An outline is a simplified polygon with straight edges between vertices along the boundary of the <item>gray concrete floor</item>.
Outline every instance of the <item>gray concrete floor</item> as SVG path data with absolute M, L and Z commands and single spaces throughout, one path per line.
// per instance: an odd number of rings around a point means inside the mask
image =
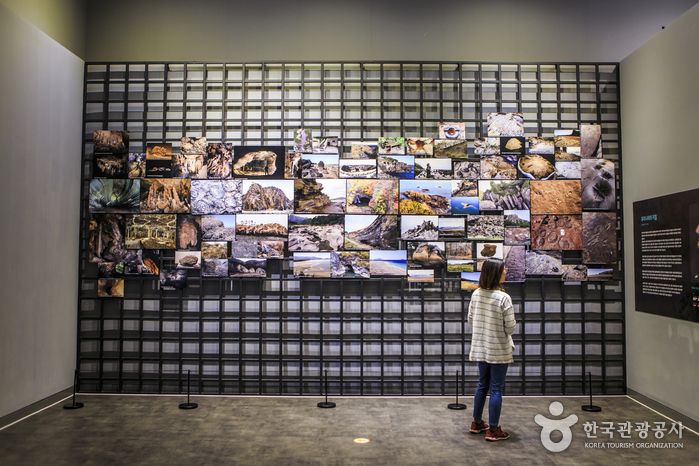
M 580 409 L 587 398 L 537 397 L 505 397 L 500 424 L 512 435 L 508 441 L 485 442 L 485 434 L 472 435 L 468 432 L 471 420 L 472 398 L 459 399 L 470 409 L 457 412 L 446 408 L 453 398 L 334 398 L 337 408 L 317 409 L 318 398 L 192 397 L 200 408 L 188 411 L 177 409 L 185 397 L 100 395 L 77 395 L 86 407 L 71 411 L 62 409 L 63 402 L 0 431 L 0 465 L 106 465 L 117 464 L 140 465 L 407 465 L 511 464 L 526 465 L 695 464 L 699 455 L 699 436 L 685 429 L 681 440 L 674 432 L 657 441 L 652 432 L 644 441 L 632 430 L 631 439 L 623 440 L 616 431 L 612 440 L 598 432 L 598 440 L 587 439 L 583 427 L 584 422 L 630 422 L 666 422 L 669 429 L 671 421 L 626 397 L 597 397 L 594 402 L 604 409 L 599 413 L 586 413 Z M 554 419 L 547 409 L 552 401 L 561 401 L 565 410 L 556 420 L 575 413 L 578 417 L 570 447 L 559 453 L 548 452 L 540 442 L 541 427 L 533 421 L 538 413 Z M 681 443 L 683 449 L 653 449 L 636 447 L 641 442 Z M 608 442 L 631 442 L 635 448 L 609 447 Z M 357 444 L 352 441 L 359 437 L 371 439 L 368 444 Z M 589 448 L 589 442 L 605 443 L 605 448 Z M 556 441 L 562 437 L 556 432 L 552 438 Z

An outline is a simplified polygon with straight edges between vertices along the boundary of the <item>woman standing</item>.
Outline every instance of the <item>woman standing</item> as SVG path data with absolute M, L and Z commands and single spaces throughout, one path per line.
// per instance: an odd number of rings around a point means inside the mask
M 505 281 L 506 271 L 503 261 L 495 259 L 487 259 L 483 265 L 479 282 L 479 288 L 473 293 L 469 306 L 468 321 L 472 328 L 472 340 L 469 360 L 478 362 L 479 374 L 479 383 L 475 393 L 473 417 L 470 432 L 476 434 L 486 430 L 486 441 L 508 440 L 509 435 L 500 428 L 499 421 L 502 403 L 502 396 L 508 364 L 513 362 L 512 354 L 514 347 L 512 337 L 516 324 L 511 297 L 502 289 L 501 284 Z M 489 425 L 482 420 L 482 415 L 486 397 L 490 389 L 489 414 Z

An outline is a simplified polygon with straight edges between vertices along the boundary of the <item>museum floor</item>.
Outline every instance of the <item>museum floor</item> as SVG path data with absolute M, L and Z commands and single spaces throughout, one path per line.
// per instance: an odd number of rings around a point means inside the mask
M 336 409 L 316 408 L 317 398 L 239 397 L 192 397 L 200 408 L 181 411 L 178 407 L 186 398 L 167 396 L 77 395 L 86 407 L 78 410 L 63 410 L 64 400 L 0 431 L 0 465 L 76 465 L 80 464 L 207 465 L 406 465 L 509 464 L 530 465 L 644 464 L 695 463 L 699 455 L 699 435 L 685 429 L 680 440 L 677 434 L 666 432 L 661 440 L 656 439 L 652 430 L 644 441 L 635 430 L 636 423 L 666 422 L 667 430 L 673 424 L 669 419 L 625 396 L 596 398 L 595 403 L 604 409 L 599 413 L 588 413 L 579 409 L 588 399 L 575 397 L 505 397 L 501 424 L 512 435 L 508 441 L 486 442 L 484 435 L 469 435 L 471 399 L 464 399 L 470 409 L 455 412 L 446 408 L 452 398 L 335 398 Z M 575 413 L 578 417 L 570 447 L 559 453 L 547 452 L 540 439 L 542 429 L 533 418 L 538 414 L 559 420 Z M 600 431 L 604 422 L 622 423 L 632 421 L 631 438 L 624 440 L 616 430 L 611 439 Z M 594 421 L 598 425 L 597 439 L 587 439 L 583 425 Z M 561 401 L 564 413 L 555 418 L 547 409 L 552 401 Z M 647 448 L 641 444 L 681 444 L 681 448 Z M 364 444 L 354 443 L 355 438 L 368 438 L 371 442 Z M 557 442 L 562 436 L 556 432 L 551 438 Z M 591 443 L 604 444 L 605 448 L 593 448 Z

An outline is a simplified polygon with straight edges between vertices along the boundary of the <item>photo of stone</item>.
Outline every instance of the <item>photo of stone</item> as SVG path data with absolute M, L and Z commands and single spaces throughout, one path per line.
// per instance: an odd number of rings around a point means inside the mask
M 228 275 L 231 277 L 266 277 L 267 261 L 266 259 L 251 258 L 238 258 L 232 257 L 228 259 Z
M 557 147 L 571 147 L 580 148 L 580 130 L 554 130 L 554 145 Z
M 532 249 L 556 250 L 581 250 L 583 242 L 583 234 L 582 215 L 560 215 L 551 214 L 547 215 L 531 215 L 531 245 Z
M 302 251 L 306 252 L 323 251 L 337 251 L 343 248 L 344 244 L 344 226 L 345 220 L 343 214 L 291 214 L 289 217 L 289 222 L 288 245 L 289 251 Z
M 475 155 L 496 155 L 500 154 L 500 137 L 487 137 L 485 138 L 475 138 L 474 141 Z
M 504 246 L 503 259 L 505 263 L 506 273 L 506 282 L 525 282 L 525 266 L 526 248 L 523 246 L 508 246 Z
M 193 138 L 187 137 L 182 137 L 180 145 L 180 154 L 200 154 L 205 155 L 207 152 L 207 142 L 206 137 Z
M 543 155 L 531 154 L 518 157 L 518 177 L 524 179 L 543 180 L 554 179 L 556 174 L 555 159 L 555 155 Z
M 616 225 L 617 221 L 616 214 L 612 212 L 584 212 L 582 216 L 583 230 L 583 235 L 582 246 L 583 252 L 582 256 L 584 264 L 614 264 L 617 260 L 617 234 Z
M 581 150 L 580 154 L 582 158 L 602 158 L 602 137 L 601 139 L 602 132 L 601 125 L 580 125 L 580 144 Z
M 526 251 L 525 260 L 525 271 L 526 275 L 562 275 L 562 251 L 556 251 L 529 250 L 531 251 Z
M 280 241 L 260 241 L 243 238 L 242 240 L 238 240 L 230 243 L 230 252 L 229 257 L 271 258 L 274 259 L 279 259 L 284 257 L 284 242 Z
M 578 161 L 555 161 L 556 175 L 556 179 L 581 179 L 581 163 Z
M 451 181 L 413 180 L 400 180 L 400 214 L 407 214 L 438 215 L 451 215 Z
M 237 179 L 229 180 L 191 180 L 191 210 L 192 214 L 201 215 L 219 215 L 240 213 L 242 210 L 242 198 L 243 180 Z
M 420 155 L 425 156 L 432 156 L 434 147 L 433 140 L 432 138 L 406 138 L 407 154 L 416 156 Z
M 124 262 L 129 253 L 126 248 L 125 243 L 125 221 L 124 216 L 115 214 L 91 214 L 90 217 L 88 251 L 89 262 Z
M 380 179 L 414 179 L 414 156 L 379 156 L 377 162 L 377 177 Z
M 556 161 L 580 161 L 580 147 L 555 147 L 554 155 Z
M 202 226 L 202 218 L 198 216 L 186 214 L 177 214 L 176 239 L 176 249 L 182 251 L 201 251 Z
M 259 247 L 258 252 L 256 257 L 261 258 L 265 258 L 280 259 L 284 258 L 284 241 L 259 241 Z
M 299 170 L 298 165 L 302 157 L 302 153 L 287 152 L 285 155 L 285 160 L 284 179 L 293 179 L 298 178 Z
M 128 178 L 142 178 L 146 177 L 146 162 L 145 153 L 128 153 Z
M 474 181 L 480 179 L 480 161 L 475 162 L 461 161 L 454 161 L 453 166 L 453 178 L 456 179 L 469 180 Z
M 368 251 L 335 252 L 331 252 L 332 278 L 370 278 L 370 273 L 369 267 L 370 265 L 370 255 Z
M 575 265 L 571 264 L 564 264 L 562 267 L 562 274 L 561 279 L 564 281 L 587 281 L 587 266 L 580 264 Z
M 603 159 L 581 159 L 582 197 L 582 208 L 588 210 L 614 210 L 616 206 L 615 171 L 614 161 Z
M 434 283 L 434 270 L 424 269 L 413 269 L 409 268 L 407 272 L 408 272 L 408 283 Z
M 457 197 L 473 197 L 478 198 L 478 184 L 476 181 L 472 181 L 468 180 L 462 181 L 453 180 L 451 183 L 451 194 L 452 198 Z
M 587 268 L 587 277 L 588 281 L 610 281 L 614 279 L 613 274 L 613 269 L 609 268 Z
M 467 238 L 472 239 L 495 241 L 500 241 L 504 240 L 504 215 L 467 215 Z
M 312 152 L 316 154 L 330 154 L 339 155 L 339 139 L 336 135 L 331 137 L 312 137 Z
M 473 291 L 479 288 L 480 272 L 461 272 L 461 290 L 468 291 Z
M 146 148 L 146 160 L 172 160 L 172 143 L 160 143 L 147 143 Z
M 124 278 L 98 278 L 98 284 L 97 291 L 98 297 L 113 298 L 124 298 Z
M 229 243 L 226 241 L 203 241 L 201 249 L 202 259 L 227 259 L 229 256 L 228 251 L 229 247 Z
M 531 242 L 530 225 L 531 227 L 530 210 L 504 210 L 505 240 L 505 245 L 529 245 Z
M 434 141 L 433 157 L 441 158 L 468 158 L 468 144 L 466 140 L 456 139 L 439 139 Z
M 353 142 L 351 145 L 351 158 L 356 159 L 373 159 L 377 158 L 378 154 L 378 144 L 375 142 Z
M 184 154 L 181 153 L 172 155 L 172 178 L 179 178 L 202 179 L 207 179 L 207 167 L 204 154 Z
M 176 249 L 176 215 L 172 214 L 138 214 L 126 217 L 125 234 L 125 246 L 129 249 Z
M 181 290 L 187 287 L 187 271 L 184 269 L 164 269 L 160 271 L 159 282 L 161 290 Z
M 330 154 L 303 154 L 301 159 L 298 164 L 298 168 L 301 173 L 301 178 L 306 179 L 314 179 L 318 178 L 331 179 L 335 179 L 339 178 L 339 156 Z
M 191 180 L 187 179 L 144 179 L 140 181 L 140 209 L 141 213 L 190 213 L 191 185 Z
M 206 165 L 207 177 L 210 179 L 224 179 L 231 178 L 232 174 L 231 166 L 233 161 L 233 145 L 230 143 L 207 143 L 206 160 Z M 242 169 L 248 169 L 248 173 L 236 173 L 236 175 L 243 176 L 257 176 L 259 172 L 254 170 L 260 168 L 257 164 L 251 163 L 243 166 L 240 171 L 245 171 Z
M 526 148 L 526 139 L 523 137 L 500 137 L 500 154 L 513 155 L 524 155 Z
M 401 218 L 401 239 L 410 241 L 413 240 L 434 241 L 438 240 L 438 227 L 439 217 L 435 215 L 403 215 Z
M 202 241 L 235 241 L 235 226 L 236 224 L 235 215 L 204 215 L 201 220 L 202 230 Z
M 331 253 L 327 252 L 295 252 L 293 255 L 293 276 L 301 277 L 330 278 L 332 273 L 331 258 Z
M 439 233 L 439 238 L 462 238 L 466 236 L 465 221 L 465 217 L 440 217 L 438 225 Z
M 524 136 L 524 119 L 522 113 L 489 113 L 487 118 L 488 132 L 489 137 L 499 136 L 518 137 Z
M 446 263 L 445 242 L 429 242 L 409 241 L 407 244 L 407 260 L 411 266 L 430 267 Z
M 159 263 L 160 251 L 152 249 L 137 250 L 129 250 L 129 255 L 124 263 L 124 273 L 130 275 L 159 275 Z
M 452 180 L 453 175 L 452 162 L 450 158 L 416 158 L 414 162 L 414 179 Z
M 530 182 L 527 180 L 514 180 L 510 181 L 504 180 L 482 180 L 478 182 L 479 198 L 479 207 L 481 211 L 492 210 L 525 210 L 529 209 L 531 204 L 530 189 Z
M 94 153 L 107 153 L 120 154 L 127 153 L 129 149 L 129 132 L 125 131 L 118 131 L 98 130 L 93 132 Z
M 123 179 L 94 179 L 90 182 L 89 189 L 89 213 L 139 213 L 140 209 L 141 180 Z
M 122 263 L 123 267 L 123 275 L 141 275 L 142 259 L 142 250 L 128 250 L 132 253 L 130 257 L 127 262 Z M 102 261 L 97 266 L 101 268 Z M 98 278 L 100 275 L 98 273 Z
M 349 250 L 365 250 L 380 249 L 389 250 L 398 248 L 398 215 L 345 215 L 345 242 L 344 249 Z
M 517 156 L 513 155 L 490 155 L 481 157 L 480 163 L 481 173 L 481 179 L 517 179 L 517 170 L 516 166 L 517 162 Z
M 468 181 L 452 181 L 451 214 L 456 215 L 479 214 L 479 204 L 478 191 L 476 182 Z
M 128 154 L 95 154 L 93 158 L 93 178 L 108 178 L 112 179 L 127 178 L 128 172 Z
M 294 180 L 259 180 L 244 180 L 242 184 L 242 213 L 288 213 L 294 211 Z
M 181 269 L 201 269 L 201 251 L 175 251 L 175 258 L 176 268 Z
M 376 160 L 346 159 L 339 159 L 339 178 L 356 178 L 369 179 L 376 178 L 377 175 Z
M 297 179 L 294 182 L 294 211 L 297 213 L 345 213 L 346 191 L 347 182 L 345 180 L 319 179 L 311 180 Z
M 202 269 L 202 277 L 228 277 L 228 259 L 208 259 L 204 258 L 203 261 L 201 271 Z
M 406 152 L 405 141 L 405 137 L 378 137 L 378 155 L 404 155 Z
M 273 241 L 287 241 L 288 233 L 288 215 L 284 214 L 238 214 L 236 217 L 236 240 Z
M 172 160 L 146 160 L 146 177 L 151 178 L 171 178 L 172 174 Z
M 445 243 L 446 247 L 446 254 L 448 260 L 473 260 L 473 242 L 449 242 Z
M 351 180 L 347 182 L 346 205 L 347 213 L 386 214 L 397 214 L 399 211 L 399 182 L 396 180 Z
M 107 262 L 98 262 L 98 278 L 119 278 L 123 276 L 124 272 L 125 264 L 123 263 Z
M 493 258 L 502 260 L 504 257 L 504 247 L 503 243 L 482 243 L 478 242 L 476 245 L 476 259 L 480 260 L 484 260 Z
M 380 250 L 370 250 L 370 276 L 407 276 L 407 253 L 403 250 L 390 251 Z
M 284 146 L 236 146 L 234 150 L 233 175 L 234 177 L 282 179 L 284 177 L 285 151 Z M 211 177 L 210 171 L 208 176 Z
M 549 155 L 554 155 L 555 149 L 554 138 L 548 137 L 528 137 L 528 154 Z
M 543 181 L 535 180 L 530 181 L 531 195 L 531 210 L 533 214 L 568 214 L 577 215 L 582 213 L 581 200 L 581 185 L 579 180 L 547 180 Z
M 464 140 L 466 139 L 465 132 L 465 123 L 461 122 L 439 122 L 439 139 Z
M 294 152 L 301 153 L 313 153 L 313 144 L 312 131 L 311 129 L 299 128 L 294 133 L 294 141 L 293 148 Z

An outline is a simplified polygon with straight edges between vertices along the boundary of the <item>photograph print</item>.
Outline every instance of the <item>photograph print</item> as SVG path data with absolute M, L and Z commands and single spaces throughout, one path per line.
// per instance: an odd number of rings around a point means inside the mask
M 147 143 L 146 148 L 146 160 L 166 160 L 171 161 L 172 157 L 172 143 L 161 143 Z
M 285 148 L 282 146 L 235 146 L 232 172 L 234 177 L 284 179 Z
M 187 271 L 184 269 L 162 269 L 160 272 L 159 282 L 161 290 L 181 290 L 187 287 Z
M 202 233 L 202 241 L 224 241 L 228 242 L 236 240 L 235 234 L 236 220 L 235 215 L 204 215 L 201 217 Z
M 452 182 L 448 180 L 443 181 L 423 180 L 400 180 L 400 214 L 407 214 L 438 215 L 451 215 L 451 187 Z
M 474 138 L 474 153 L 479 156 L 486 155 L 496 155 L 500 154 L 500 137 L 486 137 L 482 138 Z
M 602 140 L 601 136 L 602 132 L 601 125 L 580 125 L 580 146 L 581 150 L 580 154 L 582 158 L 602 158 Z
M 346 205 L 346 210 L 348 214 L 399 214 L 399 180 L 347 180 Z
M 187 179 L 142 179 L 140 185 L 140 213 L 190 213 L 191 187 L 191 180 Z
M 266 277 L 267 263 L 267 259 L 249 258 L 238 258 L 232 257 L 228 259 L 228 275 L 231 277 Z
M 465 181 L 457 181 L 455 180 L 451 182 L 451 209 L 452 215 L 456 215 L 479 214 L 479 195 L 477 181 L 463 180 Z
M 129 132 L 125 131 L 96 130 L 93 133 L 94 153 L 104 153 L 121 154 L 128 153 L 129 149 Z
M 125 262 L 127 257 L 130 253 L 125 246 L 125 222 L 124 215 L 116 214 L 91 214 L 89 227 L 88 256 L 90 262 Z
M 343 214 L 289 214 L 288 250 L 292 252 L 299 251 L 305 252 L 326 251 L 337 251 L 342 249 L 344 245 L 344 227 L 345 219 Z
M 345 239 L 344 250 L 371 250 L 376 249 L 391 250 L 398 249 L 398 215 L 345 215 Z
M 504 213 L 505 237 L 505 245 L 530 245 L 531 241 L 531 216 L 529 210 L 505 210 Z
M 376 160 L 346 159 L 339 159 L 339 178 L 351 178 L 374 179 L 377 175 Z
M 201 251 L 175 251 L 175 258 L 176 268 L 181 269 L 201 269 Z
M 531 249 L 556 250 L 581 250 L 583 241 L 583 228 L 581 215 L 558 215 L 551 214 L 547 215 L 531 215 Z
M 294 141 L 293 148 L 294 152 L 299 153 L 313 153 L 313 145 L 312 130 L 310 129 L 298 128 L 294 133 Z
M 438 226 L 439 230 L 439 238 L 463 238 L 466 236 L 465 221 L 465 217 L 440 217 Z
M 385 156 L 379 155 L 377 162 L 377 177 L 380 179 L 414 179 L 414 156 Z
M 522 113 L 489 113 L 487 117 L 488 136 L 491 137 L 501 136 L 514 137 L 524 137 L 524 119 Z
M 376 159 L 378 155 L 378 142 L 352 142 L 351 145 L 351 158 L 356 159 Z
M 479 207 L 481 211 L 525 210 L 530 209 L 531 203 L 531 193 L 530 182 L 527 180 L 482 180 L 478 182 L 479 200 Z
M 231 179 L 227 180 L 191 180 L 191 210 L 192 214 L 201 215 L 220 215 L 241 213 L 242 209 L 242 198 L 243 180 L 237 179 Z
M 523 179 L 543 180 L 554 179 L 556 174 L 555 155 L 546 155 L 530 154 L 528 155 L 519 156 L 517 165 L 518 171 L 518 178 Z
M 128 177 L 128 154 L 95 154 L 93 158 L 93 178 L 99 178 L 122 179 Z
M 269 180 L 257 179 L 255 180 L 243 180 L 242 185 L 242 213 L 289 213 L 294 211 L 294 180 Z
M 433 242 L 407 241 L 407 259 L 410 265 L 413 266 L 432 268 L 436 266 L 443 266 L 446 262 L 445 242 Z
M 453 178 L 455 179 L 475 181 L 480 178 L 480 161 L 453 161 Z
M 454 139 L 439 139 L 434 141 L 433 156 L 439 158 L 468 158 L 468 143 L 466 140 Z
M 554 155 L 555 149 L 554 138 L 548 137 L 528 137 L 528 154 L 547 155 Z
M 406 138 L 406 146 L 408 155 L 420 156 L 433 156 L 433 138 Z
M 466 140 L 466 128 L 464 122 L 439 122 L 439 139 L 462 140 Z
M 332 278 L 370 278 L 370 251 L 344 251 L 336 253 L 331 252 L 331 260 L 334 264 L 332 271 Z M 335 254 L 338 256 L 336 261 L 332 258 Z
M 125 242 L 126 248 L 133 249 L 176 249 L 176 230 L 177 216 L 173 214 L 137 214 L 126 217 L 126 230 Z
M 90 181 L 89 190 L 89 213 L 140 213 L 141 180 L 135 179 L 94 179 Z
M 616 206 L 615 173 L 614 161 L 603 159 L 582 159 L 581 164 L 582 208 L 588 210 L 614 210 Z
M 232 174 L 231 167 L 233 159 L 233 147 L 231 143 L 207 143 L 206 162 L 206 167 L 207 177 L 210 179 L 224 179 L 231 178 Z
M 405 155 L 406 151 L 405 142 L 405 137 L 378 137 L 378 155 Z
M 177 239 L 176 249 L 180 251 L 201 251 L 202 231 L 202 216 L 183 214 L 177 214 L 176 240 Z
M 339 155 L 339 138 L 336 136 L 331 136 L 329 137 L 316 137 L 312 138 L 312 152 L 315 154 L 330 154 Z
M 480 167 L 481 179 L 517 179 L 517 155 L 487 155 L 480 158 Z
M 504 241 L 504 215 L 467 215 L 467 238 L 469 239 L 495 241 Z
M 439 224 L 439 217 L 435 215 L 401 215 L 401 239 L 411 241 L 419 240 L 426 241 L 437 241 L 439 237 L 438 222 Z
M 332 269 L 331 262 L 331 252 L 293 252 L 293 273 L 295 277 L 330 278 L 331 276 Z
M 298 165 L 301 172 L 301 178 L 306 179 L 315 179 L 319 178 L 328 179 L 335 179 L 339 178 L 339 155 L 333 154 L 308 154 L 304 153 Z
M 145 153 L 128 153 L 128 178 L 142 178 L 146 177 L 146 162 Z
M 334 179 L 296 179 L 294 182 L 294 212 L 299 213 L 345 213 L 346 191 L 347 184 L 346 180 Z
M 239 214 L 235 216 L 236 218 L 236 241 L 244 240 L 267 241 L 287 241 L 288 237 L 288 215 L 284 214 Z
M 384 250 L 370 250 L 370 276 L 407 276 L 407 254 L 405 250 L 388 251 Z
M 416 158 L 414 161 L 414 179 L 452 180 L 453 174 L 452 160 L 449 158 Z

